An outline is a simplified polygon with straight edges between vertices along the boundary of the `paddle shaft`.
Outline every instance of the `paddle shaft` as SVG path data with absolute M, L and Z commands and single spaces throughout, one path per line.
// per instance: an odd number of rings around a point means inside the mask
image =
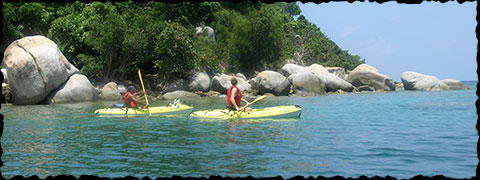
M 144 85 L 142 78 L 140 69 L 138 69 L 138 73 L 142 87 L 143 90 L 145 94 L 144 95 L 146 102 L 146 104 L 149 104 L 148 101 L 147 95 L 145 90 Z M 151 116 L 150 107 L 147 107 L 148 111 L 149 111 L 149 115 Z
M 239 109 L 244 109 L 250 105 L 252 105 L 252 104 L 265 98 L 267 96 L 264 95 L 262 96 L 261 96 L 255 99 L 255 100 L 241 108 Z

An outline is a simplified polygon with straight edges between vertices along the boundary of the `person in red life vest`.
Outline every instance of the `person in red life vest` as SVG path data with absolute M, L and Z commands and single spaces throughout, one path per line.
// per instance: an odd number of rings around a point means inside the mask
M 244 111 L 252 111 L 252 108 L 248 107 L 250 104 L 249 102 L 242 98 L 242 95 L 240 89 L 237 87 L 236 86 L 238 82 L 236 78 L 234 76 L 231 80 L 231 87 L 228 89 L 227 94 L 227 100 L 228 106 L 227 104 L 227 109 L 231 110 Z M 246 103 L 247 107 L 245 109 L 241 109 L 240 105 L 241 103 L 242 102 Z
M 144 106 L 142 107 L 145 108 L 149 107 L 149 104 L 146 104 L 140 101 L 136 98 L 137 95 L 146 94 L 143 92 L 136 92 L 136 90 L 134 86 L 130 86 L 126 89 L 128 89 L 128 91 L 124 96 L 124 101 L 126 106 L 130 108 L 139 108 L 138 105 Z

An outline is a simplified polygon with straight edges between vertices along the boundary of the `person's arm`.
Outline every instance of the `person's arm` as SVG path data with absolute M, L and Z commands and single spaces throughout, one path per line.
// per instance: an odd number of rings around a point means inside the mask
M 248 106 L 249 102 L 243 98 L 241 98 L 241 101 L 247 104 Z
M 242 97 L 241 100 L 242 101 L 245 103 L 246 103 L 246 105 L 244 109 L 242 109 L 243 111 L 247 110 L 245 109 L 250 106 L 250 103 L 244 99 Z
M 146 104 L 140 101 L 135 98 L 134 99 L 136 100 L 134 100 L 136 104 L 139 104 L 145 107 L 142 108 L 146 108 L 149 107 L 149 104 Z M 144 92 L 139 92 L 135 93 L 136 96 L 143 95 L 146 93 Z
M 128 95 L 128 98 L 129 100 L 134 102 L 137 106 L 140 105 L 144 106 L 145 104 L 142 102 L 138 100 L 132 95 Z
M 232 88 L 231 92 L 230 101 L 237 111 L 238 109 L 239 111 L 239 108 L 237 104 L 236 103 L 235 99 L 235 95 L 237 92 L 236 88 Z

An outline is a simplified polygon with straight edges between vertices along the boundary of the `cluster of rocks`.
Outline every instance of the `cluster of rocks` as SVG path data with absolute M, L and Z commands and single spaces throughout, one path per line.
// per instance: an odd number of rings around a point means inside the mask
M 86 76 L 79 73 L 79 70 L 69 63 L 55 43 L 49 39 L 43 36 L 28 36 L 13 42 L 5 49 L 3 61 L 7 67 L 2 72 L 4 77 L 7 81 L 10 94 L 5 94 L 4 97 L 12 97 L 9 101 L 19 105 L 23 105 L 45 103 L 66 103 L 96 100 L 98 95 L 97 90 L 92 85 Z M 2 88 L 5 86 L 2 83 Z
M 393 80 L 388 76 L 383 74 L 377 69 L 367 64 L 362 64 L 358 66 L 350 72 L 346 73 L 344 69 L 340 67 L 324 67 L 318 64 L 313 64 L 307 67 L 294 64 L 286 64 L 282 67 L 281 72 L 277 72 L 268 70 L 257 73 L 255 77 L 248 79 L 243 75 L 239 73 L 234 75 L 220 74 L 214 75 L 211 81 L 207 73 L 196 73 L 191 79 L 185 80 L 177 80 L 165 85 L 163 89 L 163 98 L 168 99 L 205 96 L 224 96 L 231 85 L 230 80 L 235 76 L 238 81 L 238 86 L 241 91 L 248 95 L 261 95 L 268 94 L 274 96 L 315 96 L 330 93 L 360 92 L 364 91 L 381 92 L 385 91 L 408 90 L 461 90 L 468 89 L 463 83 L 457 80 L 447 79 L 441 81 L 434 77 L 418 73 L 406 72 L 402 75 L 402 82 L 397 82 Z
M 401 76 L 401 80 L 404 86 L 405 91 L 406 90 L 422 90 L 426 91 L 443 90 L 465 90 L 469 88 L 465 85 L 465 84 L 458 80 L 450 79 L 439 80 L 439 79 L 433 76 L 421 74 L 416 72 L 404 72 Z
M 468 89 L 461 81 L 450 79 L 440 80 L 435 77 L 414 72 L 404 72 L 401 77 L 401 82 L 396 82 L 388 76 L 383 74 L 377 69 L 367 64 L 361 64 L 348 73 L 342 67 L 324 67 L 318 64 L 313 64 L 309 66 L 303 66 L 289 63 L 284 65 L 279 72 L 268 70 L 259 72 L 250 80 L 240 73 L 234 74 L 216 74 L 211 78 L 206 72 L 196 72 L 191 74 L 188 79 L 174 79 L 167 83 L 157 85 L 158 94 L 149 92 L 149 99 L 155 100 L 162 99 L 192 98 L 206 96 L 224 96 L 231 85 L 230 81 L 233 77 L 237 77 L 239 89 L 247 96 L 263 95 L 278 96 L 314 96 L 329 93 L 337 93 L 371 91 L 376 92 L 403 90 L 459 90 Z M 2 85 L 3 103 L 12 102 L 19 105 L 34 104 L 73 103 L 77 102 L 101 100 L 106 101 L 121 101 L 124 93 L 126 93 L 126 85 L 113 82 L 107 83 L 101 88 L 95 88 L 86 76 L 79 73 L 78 69 L 68 62 L 55 43 L 44 36 L 30 36 L 15 41 L 9 45 L 5 52 L 4 62 L 7 68 L 1 70 L 4 77 Z M 203 33 L 210 38 L 215 38 L 208 27 L 198 29 L 199 34 Z

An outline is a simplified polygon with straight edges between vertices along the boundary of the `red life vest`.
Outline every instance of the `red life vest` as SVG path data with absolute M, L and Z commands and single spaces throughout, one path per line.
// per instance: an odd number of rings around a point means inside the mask
M 234 98 L 237 105 L 238 106 L 240 106 L 242 95 L 238 87 L 234 86 L 232 86 L 228 89 L 227 96 L 227 102 L 229 105 L 233 105 L 230 98 L 231 96 L 231 92 L 233 88 L 236 88 L 238 93 L 238 95 Z
M 135 93 L 128 92 L 124 95 L 124 99 L 125 105 L 128 107 L 129 106 L 133 108 L 136 108 L 137 107 L 134 101 L 130 101 L 127 97 L 130 93 L 133 97 L 137 98 L 136 97 L 134 94 Z

